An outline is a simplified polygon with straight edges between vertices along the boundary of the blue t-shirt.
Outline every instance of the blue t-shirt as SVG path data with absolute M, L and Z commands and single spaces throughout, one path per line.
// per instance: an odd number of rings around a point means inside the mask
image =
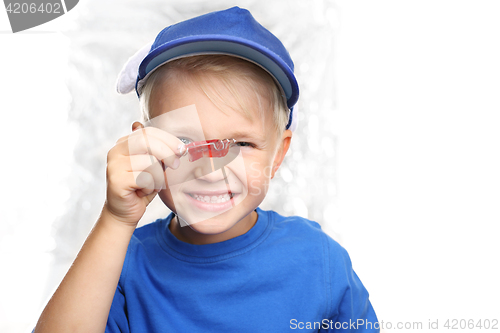
M 243 235 L 223 242 L 205 245 L 193 245 L 178 240 L 168 229 L 173 215 L 137 229 L 132 237 L 109 315 L 106 332 L 247 332 L 251 333 L 295 331 L 308 332 L 332 332 L 337 331 L 378 332 L 377 319 L 368 297 L 368 293 L 353 270 L 348 254 L 341 246 L 322 231 L 319 224 L 300 217 L 284 217 L 272 211 L 265 211 L 257 208 L 258 219 L 253 228 Z

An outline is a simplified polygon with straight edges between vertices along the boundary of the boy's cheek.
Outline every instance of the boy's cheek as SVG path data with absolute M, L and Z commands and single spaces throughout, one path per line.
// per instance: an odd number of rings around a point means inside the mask
M 254 179 L 250 181 L 250 184 L 248 194 L 250 196 L 259 196 L 263 194 L 263 190 L 261 188 L 261 183 L 259 180 L 255 179 Z
M 240 153 L 236 158 L 226 165 L 225 166 L 224 168 L 228 169 L 243 185 L 247 184 L 248 179 L 248 175 L 250 171 L 248 162 L 247 161 L 240 152 Z
M 254 179 L 270 179 L 272 176 L 273 171 L 273 167 L 274 166 L 269 163 L 264 165 L 262 162 L 254 162 L 256 161 L 249 163 L 248 169 L 248 173 L 247 174 L 249 178 Z
M 248 171 L 247 175 L 248 191 L 249 195 L 254 196 L 258 196 L 265 195 L 267 192 L 269 187 L 272 174 L 272 165 L 263 165 L 259 162 L 254 162 L 249 165 L 247 169 Z

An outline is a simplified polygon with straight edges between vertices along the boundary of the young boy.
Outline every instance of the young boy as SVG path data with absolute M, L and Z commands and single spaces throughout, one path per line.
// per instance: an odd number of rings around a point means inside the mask
M 347 252 L 323 232 L 317 223 L 298 217 L 284 217 L 258 208 L 290 145 L 294 118 L 293 107 L 298 98 L 298 88 L 289 54 L 279 40 L 254 20 L 248 11 L 235 7 L 224 11 L 214 12 L 168 27 L 159 33 L 146 55 L 140 52 L 130 61 L 118 83 L 119 92 L 134 90 L 127 76 L 134 64 L 140 64 L 134 84 L 144 112 L 144 123 L 134 122 L 131 135 L 119 139 L 108 155 L 107 180 L 107 198 L 100 217 L 71 268 L 43 312 L 36 327 L 35 332 L 274 332 L 298 329 L 306 332 L 355 331 L 366 332 L 378 331 L 377 319 L 368 298 L 368 294 L 353 270 Z M 173 213 L 166 218 L 136 229 L 137 224 L 149 203 L 157 194 Z

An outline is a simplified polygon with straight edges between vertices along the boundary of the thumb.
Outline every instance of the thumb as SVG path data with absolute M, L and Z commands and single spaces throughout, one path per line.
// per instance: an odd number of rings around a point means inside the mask
M 154 199 L 158 192 L 155 191 L 143 197 L 146 202 L 146 205 L 149 205 L 153 199 Z

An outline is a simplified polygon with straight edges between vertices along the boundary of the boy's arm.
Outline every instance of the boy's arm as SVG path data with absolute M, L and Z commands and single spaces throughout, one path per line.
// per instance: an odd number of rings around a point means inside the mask
M 178 167 L 177 156 L 181 155 L 181 141 L 172 135 L 154 128 L 145 129 L 137 125 L 131 135 L 121 138 L 108 154 L 107 173 L 107 193 L 106 202 L 99 218 L 70 269 L 42 313 L 35 328 L 35 333 L 80 332 L 104 332 L 107 320 L 130 240 L 137 224 L 144 213 L 147 206 L 158 192 L 166 186 L 163 169 L 160 162 L 169 167 Z
M 135 227 L 125 225 L 115 220 L 105 207 L 102 213 L 70 269 L 44 310 L 35 328 L 35 332 L 75 332 L 79 330 L 83 332 L 104 332 L 110 308 L 124 261 L 127 248 Z

